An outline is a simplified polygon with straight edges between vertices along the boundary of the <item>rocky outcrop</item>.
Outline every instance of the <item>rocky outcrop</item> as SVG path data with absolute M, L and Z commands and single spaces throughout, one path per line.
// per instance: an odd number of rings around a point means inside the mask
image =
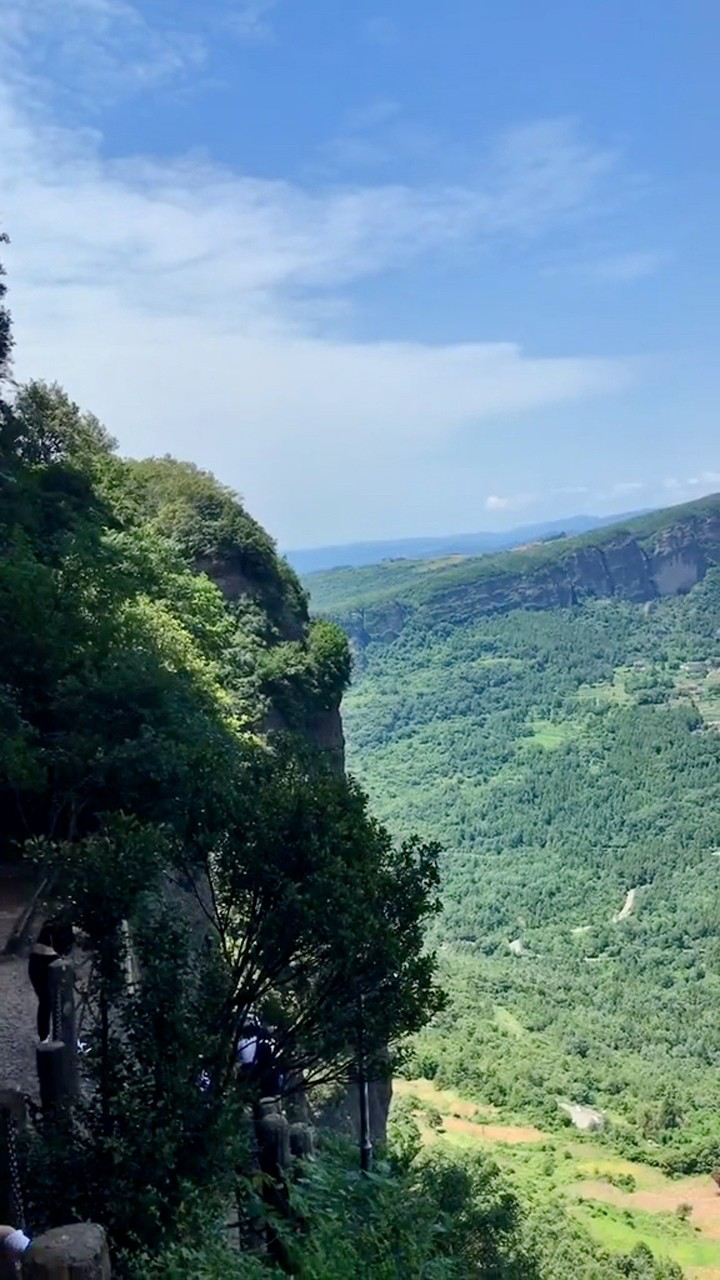
M 619 529 L 590 544 L 586 539 L 563 542 L 553 555 L 537 553 L 535 560 L 513 569 L 514 551 L 502 557 L 502 567 L 474 575 L 470 568 L 465 579 L 447 588 L 441 587 L 424 602 L 413 604 L 395 600 L 353 610 L 337 620 L 346 630 L 357 658 L 370 643 L 389 644 L 401 633 L 409 618 L 418 615 L 427 625 L 447 621 L 459 626 L 479 617 L 520 609 L 539 610 L 573 607 L 591 599 L 614 598 L 639 603 L 688 592 L 703 579 L 709 568 L 720 563 L 720 514 L 677 521 L 648 538 L 640 538 L 627 529 Z
M 237 557 L 230 555 L 205 555 L 196 559 L 195 567 L 198 572 L 205 573 L 216 585 L 228 601 L 234 602 L 244 597 L 264 605 L 264 594 L 267 590 L 266 584 L 251 575 Z M 303 735 L 326 753 L 334 768 L 341 773 L 345 768 L 345 744 L 339 702 L 336 706 L 308 715 L 302 729 Z M 307 615 L 304 609 L 298 608 L 292 598 L 275 600 L 274 621 L 277 636 L 284 641 L 303 640 L 307 630 Z M 259 727 L 264 733 L 283 732 L 289 727 L 278 708 L 270 705 Z
M 294 602 L 284 597 L 282 592 L 272 580 L 268 583 L 267 579 L 249 574 L 242 557 L 236 554 L 206 554 L 195 558 L 194 565 L 197 572 L 206 574 L 220 590 L 228 601 L 235 602 L 244 596 L 259 603 L 271 616 L 284 640 L 302 640 L 307 622 L 307 614 L 293 606 Z

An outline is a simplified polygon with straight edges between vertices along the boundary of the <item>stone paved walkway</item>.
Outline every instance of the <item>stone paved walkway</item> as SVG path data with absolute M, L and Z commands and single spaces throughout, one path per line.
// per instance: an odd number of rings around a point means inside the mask
M 0 875 L 0 1087 L 19 1088 L 34 1096 L 37 1091 L 35 1064 L 36 1031 L 35 1024 L 36 1000 L 27 976 L 27 955 L 22 953 L 5 957 L 2 953 L 16 923 L 33 891 L 33 882 L 28 877 Z

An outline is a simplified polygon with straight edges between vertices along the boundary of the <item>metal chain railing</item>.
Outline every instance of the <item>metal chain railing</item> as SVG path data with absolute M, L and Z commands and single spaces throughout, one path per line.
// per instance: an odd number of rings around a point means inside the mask
M 54 1041 L 58 1041 L 62 1039 L 62 1018 L 63 992 L 62 982 L 56 978 L 54 990 L 54 994 L 52 1012 L 52 1032 Z
M 2 1126 L 4 1143 L 7 1156 L 7 1164 L 9 1179 L 9 1186 L 12 1215 L 12 1224 L 25 1232 L 26 1224 L 23 1191 L 18 1162 L 15 1120 L 9 1110 L 2 1109 Z

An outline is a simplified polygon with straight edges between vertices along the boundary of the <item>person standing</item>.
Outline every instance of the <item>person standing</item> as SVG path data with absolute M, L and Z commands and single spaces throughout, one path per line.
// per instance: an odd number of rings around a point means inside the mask
M 31 950 L 28 966 L 28 975 L 38 1000 L 37 1019 L 37 1032 L 39 1040 L 46 1041 L 50 1039 L 52 1025 L 52 1005 L 49 968 L 54 961 L 71 952 L 73 944 L 73 927 L 53 918 L 43 925 L 36 941 Z

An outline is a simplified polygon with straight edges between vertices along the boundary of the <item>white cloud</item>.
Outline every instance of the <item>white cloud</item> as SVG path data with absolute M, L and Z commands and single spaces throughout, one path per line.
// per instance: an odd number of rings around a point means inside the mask
M 176 17 L 169 23 L 150 23 L 139 9 L 125 0 L 64 0 L 60 15 L 57 0 L 5 0 L 0 38 L 6 83 L 9 77 L 20 83 L 40 101 L 49 101 L 56 97 L 81 101 L 85 108 L 129 93 L 144 92 L 202 64 L 206 49 L 198 25 L 184 26 Z
M 233 38 L 243 42 L 266 42 L 272 35 L 272 16 L 280 0 L 180 0 L 166 6 L 143 6 L 123 0 L 51 0 L 3 0 L 0 44 L 5 82 L 11 79 L 24 84 L 28 95 L 48 104 L 56 100 L 73 103 L 89 113 L 112 100 L 185 81 L 206 63 L 214 40 Z
M 100 414 L 128 453 L 173 451 L 211 467 L 246 494 L 250 507 L 289 545 L 372 533 L 371 500 L 389 528 L 401 494 L 419 528 L 427 493 L 458 483 L 453 463 L 438 467 L 454 436 L 511 415 L 617 391 L 633 372 L 623 361 L 578 356 L 532 357 L 511 343 L 358 342 L 342 336 L 332 318 L 354 282 L 453 243 L 491 243 L 498 235 L 538 234 L 591 200 L 610 162 L 575 139 L 568 124 L 515 131 L 496 144 L 473 185 L 412 187 L 397 183 L 313 189 L 224 170 L 194 156 L 167 163 L 138 156 L 107 163 L 97 133 L 65 130 L 22 116 L 9 93 L 0 98 L 2 220 L 14 239 L 9 257 L 19 376 L 57 377 L 80 403 Z
M 531 495 L 489 495 L 485 501 L 485 508 L 488 512 L 499 513 L 520 510 L 529 505 L 532 501 Z

